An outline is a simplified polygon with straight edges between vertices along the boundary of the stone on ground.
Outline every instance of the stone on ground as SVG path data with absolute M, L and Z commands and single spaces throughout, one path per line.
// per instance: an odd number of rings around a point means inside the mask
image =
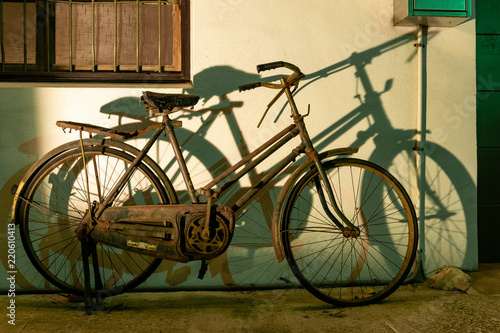
M 446 290 L 450 291 L 457 290 L 462 292 L 466 292 L 469 289 L 473 282 L 472 278 L 461 270 L 457 268 L 453 267 L 444 267 L 435 274 L 425 281 L 426 285 L 430 287 L 435 289 Z

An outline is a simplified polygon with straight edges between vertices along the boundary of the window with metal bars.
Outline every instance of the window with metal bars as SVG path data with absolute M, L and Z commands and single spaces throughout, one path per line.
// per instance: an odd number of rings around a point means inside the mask
M 189 0 L 0 0 L 0 33 L 1 55 L 0 81 L 9 82 L 87 82 L 110 83 L 188 83 L 190 79 L 190 33 Z

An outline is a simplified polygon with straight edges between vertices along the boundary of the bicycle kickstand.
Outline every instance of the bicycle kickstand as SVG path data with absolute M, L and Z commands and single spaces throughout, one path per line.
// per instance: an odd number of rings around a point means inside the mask
M 84 276 L 84 294 L 85 314 L 89 315 L 93 314 L 93 310 L 95 310 L 95 304 L 93 300 L 91 292 L 90 273 L 89 261 L 88 244 L 88 240 L 87 231 L 84 227 L 83 236 L 81 242 L 83 262 Z

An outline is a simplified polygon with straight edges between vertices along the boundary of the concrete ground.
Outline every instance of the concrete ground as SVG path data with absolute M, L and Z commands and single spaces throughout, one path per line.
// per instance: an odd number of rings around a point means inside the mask
M 0 326 L 0 332 L 188 332 L 402 332 L 500 332 L 500 264 L 486 264 L 480 266 L 479 272 L 468 273 L 475 279 L 472 288 L 467 293 L 432 289 L 423 284 L 404 285 L 387 299 L 377 304 L 354 308 L 336 308 L 321 302 L 303 290 L 287 290 L 228 292 L 203 292 L 143 293 L 132 292 L 107 299 L 101 311 L 97 311 L 92 315 L 84 315 L 83 303 L 71 303 L 63 295 L 16 295 L 15 326 L 8 324 L 9 318 L 4 315 Z M 5 313 L 9 298 L 3 294 L 0 298 Z

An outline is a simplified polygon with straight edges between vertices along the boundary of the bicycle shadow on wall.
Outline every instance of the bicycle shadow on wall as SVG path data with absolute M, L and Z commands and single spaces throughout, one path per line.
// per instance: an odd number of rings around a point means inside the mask
M 406 186 L 409 193 L 415 192 L 411 187 L 418 175 L 413 166 L 415 129 L 398 129 L 392 125 L 382 103 L 381 95 L 390 91 L 395 83 L 390 78 L 382 91 L 376 91 L 366 69 L 374 59 L 397 48 L 414 42 L 414 36 L 405 35 L 360 53 L 354 53 L 348 58 L 317 71 L 306 75 L 302 89 L 347 68 L 355 68 L 354 86 L 357 80 L 364 92 L 359 91 L 354 98 L 359 101 L 359 106 L 352 110 L 318 134 L 310 133 L 319 151 L 356 128 L 363 121 L 370 119 L 370 127 L 359 134 L 350 146 L 361 147 L 370 140 L 374 140 L 375 148 L 369 160 L 380 164 L 396 176 Z M 278 285 L 282 282 L 294 281 L 285 262 L 277 265 L 273 248 L 270 227 L 275 198 L 281 188 L 277 187 L 256 201 L 252 202 L 236 221 L 236 230 L 229 250 L 222 256 L 210 262 L 209 273 L 201 283 L 196 280 L 199 263 L 179 264 L 165 260 L 156 273 L 146 281 L 145 286 L 172 286 L 241 285 Z M 426 241 L 427 261 L 450 261 L 449 256 L 453 256 L 453 264 L 457 266 L 474 256 L 474 249 L 467 238 L 472 232 L 471 228 L 475 213 L 474 209 L 467 205 L 467 192 L 475 193 L 475 186 L 470 176 L 460 162 L 444 148 L 434 144 L 427 144 L 424 152 L 426 159 L 425 179 L 422 183 L 426 204 L 420 231 Z M 219 116 L 223 115 L 242 158 L 249 152 L 248 146 L 240 130 L 240 125 L 233 113 L 243 106 L 243 102 L 230 100 L 228 96 L 240 85 L 261 80 L 260 75 L 244 72 L 228 66 L 214 66 L 194 75 L 195 88 L 186 92 L 201 96 L 201 109 L 175 114 L 171 118 L 196 122 L 197 129 L 175 128 L 195 185 L 204 185 L 230 164 L 226 155 L 207 139 L 211 127 Z M 117 128 L 125 132 L 129 128 L 144 128 L 158 120 L 149 117 L 137 97 L 124 97 L 101 106 L 101 112 L 117 118 Z M 181 175 L 176 167 L 172 152 L 166 139 L 161 139 L 150 154 L 165 171 L 178 191 L 180 202 L 187 200 Z M 250 176 L 251 183 L 256 181 L 266 172 L 253 171 Z M 38 285 L 28 276 L 27 280 L 36 288 L 48 287 L 43 280 Z M 278 79 L 278 76 L 265 79 L 270 81 Z M 144 140 L 139 139 L 138 146 L 142 146 Z M 241 186 L 233 191 L 245 190 Z M 446 258 L 432 257 L 440 255 Z M 209 101 L 216 101 L 209 106 Z
M 380 96 L 389 91 L 394 83 L 392 79 L 387 80 L 383 92 L 376 91 L 366 69 L 374 59 L 396 48 L 415 42 L 414 35 L 404 35 L 373 48 L 357 53 L 353 53 L 349 58 L 307 75 L 305 82 L 301 89 L 335 73 L 350 68 L 355 69 L 355 79 L 362 86 L 363 92 L 356 90 L 355 99 L 359 100 L 359 106 L 328 127 L 313 138 L 313 142 L 319 142 L 316 147 L 320 150 L 336 140 L 363 121 L 368 122 L 370 126 L 365 130 L 357 133 L 357 138 L 350 146 L 361 147 L 371 139 L 376 147 L 368 159 L 382 166 L 400 180 L 413 198 L 414 204 L 422 205 L 416 213 L 419 219 L 420 245 L 424 258 L 424 274 L 446 265 L 472 267 L 476 260 L 474 220 L 476 213 L 474 195 L 476 191 L 474 181 L 462 163 L 447 149 L 430 141 L 421 142 L 422 151 L 415 152 L 417 129 L 400 129 L 393 126 L 385 109 Z M 425 161 L 420 169 L 415 167 L 416 154 Z
M 206 184 L 230 165 L 225 153 L 208 140 L 209 130 L 218 118 L 222 117 L 227 120 L 231 129 L 231 138 L 237 142 L 238 147 L 244 147 L 243 139 L 235 128 L 234 112 L 243 106 L 243 101 L 232 101 L 226 96 L 236 90 L 239 85 L 252 81 L 257 81 L 261 79 L 260 75 L 247 73 L 229 66 L 215 66 L 194 75 L 194 83 L 201 88 L 192 90 L 188 92 L 200 96 L 200 101 L 193 111 L 187 110 L 171 115 L 173 119 L 185 121 L 184 127 L 177 127 L 175 131 L 195 187 L 200 187 Z M 101 107 L 100 112 L 118 117 L 118 127 L 123 131 L 129 129 L 144 128 L 159 121 L 160 117 L 151 119 L 137 97 L 125 97 L 111 102 Z M 160 137 L 154 149 L 150 154 L 161 166 L 172 182 L 181 202 L 187 203 L 189 199 L 182 176 L 176 163 L 173 152 L 166 137 Z M 165 281 L 159 284 L 154 281 L 155 275 L 145 283 L 162 287 L 165 283 L 175 286 L 185 283 L 193 273 L 197 274 L 199 263 L 183 265 L 165 260 L 157 271 L 166 274 Z M 216 264 L 212 263 L 210 267 L 212 277 L 217 276 L 220 272 L 214 268 Z M 205 278 L 203 284 L 221 284 Z M 197 282 L 194 276 L 188 284 Z M 150 136 L 146 135 L 138 141 L 143 141 Z
M 376 91 L 367 70 L 374 59 L 395 49 L 415 42 L 414 35 L 404 35 L 372 48 L 353 54 L 346 59 L 312 73 L 307 74 L 301 89 L 348 68 L 356 70 L 354 84 L 360 85 L 354 98 L 359 101 L 359 106 L 352 110 L 312 138 L 319 152 L 350 131 L 357 131 L 357 125 L 368 120 L 370 127 L 357 133 L 357 137 L 349 146 L 360 147 L 372 140 L 376 147 L 368 159 L 383 166 L 398 178 L 414 197 L 414 202 L 418 203 L 416 183 L 422 179 L 420 191 L 425 196 L 425 205 L 420 211 L 421 248 L 424 252 L 427 271 L 449 264 L 460 266 L 465 263 L 474 261 L 475 243 L 467 237 L 475 234 L 472 229 L 475 216 L 475 208 L 468 199 L 469 193 L 475 193 L 475 185 L 462 163 L 446 149 L 431 142 L 425 142 L 424 151 L 417 153 L 426 159 L 425 168 L 419 170 L 415 168 L 415 143 L 416 129 L 395 128 L 392 124 L 382 102 L 381 95 L 390 91 L 394 83 L 393 79 L 388 79 L 382 91 Z M 257 283 L 264 280 L 270 284 L 279 280 L 286 281 L 289 275 L 280 269 L 278 273 L 269 273 L 276 269 L 271 238 L 259 235 L 270 235 L 269 228 L 277 189 L 269 196 L 261 199 L 259 204 L 250 207 L 240 219 L 230 251 L 221 260 L 212 260 L 210 268 L 213 276 L 220 274 L 225 284 Z M 237 144 L 242 157 L 249 153 L 247 144 L 241 135 L 240 126 L 233 114 L 234 106 L 240 107 L 242 102 L 228 100 L 228 95 L 240 84 L 260 80 L 258 75 L 240 72 L 225 66 L 215 66 L 195 75 L 196 88 L 187 90 L 188 93 L 200 95 L 204 103 L 216 97 L 216 105 L 199 111 L 208 113 L 195 133 L 186 133 L 185 144 L 191 144 L 195 147 L 211 147 L 198 153 L 212 155 L 199 164 L 207 168 L 212 175 L 229 164 L 223 153 L 201 137 L 205 137 L 213 120 L 222 113 L 226 118 L 234 140 Z M 260 175 L 254 172 L 251 176 L 252 181 L 258 181 Z M 261 277 L 261 272 L 265 272 L 273 278 Z M 227 80 L 234 75 L 242 80 Z M 188 149 L 189 156 L 197 155 Z M 236 278 L 237 273 L 243 277 Z
M 424 262 L 424 274 L 446 265 L 473 267 L 476 260 L 475 223 L 476 210 L 474 196 L 476 190 L 474 181 L 462 163 L 448 149 L 430 141 L 420 143 L 422 150 L 415 151 L 418 128 L 395 128 L 382 102 L 381 95 L 390 91 L 395 83 L 392 79 L 388 79 L 382 91 L 377 91 L 366 69 L 372 65 L 374 59 L 403 46 L 414 46 L 415 35 L 403 35 L 377 46 L 358 53 L 352 53 L 350 57 L 314 72 L 306 74 L 306 78 L 297 92 L 325 78 L 347 69 L 354 69 L 355 77 L 352 83 L 356 88 L 356 94 L 352 97 L 359 101 L 359 106 L 346 114 L 318 134 L 310 133 L 319 152 L 350 131 L 357 131 L 357 125 L 363 122 L 370 124 L 366 130 L 357 132 L 357 138 L 348 146 L 361 147 L 372 139 L 375 147 L 368 160 L 379 164 L 388 170 L 400 180 L 413 197 L 414 203 L 421 207 L 418 212 L 420 231 L 420 247 Z M 423 162 L 420 169 L 415 167 L 416 153 Z M 416 53 L 403 61 L 410 62 Z M 259 244 L 270 246 L 268 242 L 263 241 Z M 409 112 L 413 112 L 416 107 L 411 107 Z M 267 269 L 273 266 L 261 266 Z M 207 84 L 199 86 L 211 87 Z M 274 206 L 270 202 L 267 207 Z M 285 112 L 286 106 L 280 112 Z M 262 217 L 268 216 L 263 212 Z
M 181 127 L 175 129 L 181 147 L 195 187 L 205 185 L 223 170 L 229 167 L 230 163 L 224 153 L 207 139 L 211 127 L 219 117 L 226 122 L 241 158 L 249 154 L 250 150 L 244 138 L 240 127 L 234 115 L 237 110 L 243 106 L 243 102 L 230 100 L 228 95 L 236 91 L 239 85 L 262 80 L 261 75 L 248 73 L 228 66 L 214 66 L 194 75 L 195 89 L 189 89 L 186 93 L 200 95 L 200 101 L 194 110 L 172 115 L 177 120 L 186 120 L 198 123 L 197 128 L 192 130 Z M 267 196 L 262 200 L 254 200 L 245 210 L 237 222 L 238 231 L 234 234 L 231 248 L 219 258 L 210 262 L 209 268 L 212 279 L 205 277 L 202 285 L 235 285 L 254 284 L 263 280 L 262 276 L 255 277 L 255 272 L 262 271 L 263 266 L 269 268 L 276 264 L 270 229 L 275 198 L 271 198 L 263 188 L 262 193 Z M 151 120 L 136 97 L 125 97 L 111 102 L 101 107 L 101 112 L 119 117 L 117 127 L 122 131 L 132 130 L 138 127 L 145 128 L 159 119 Z M 182 177 L 179 171 L 167 138 L 161 138 L 152 155 L 168 175 L 177 191 L 181 202 L 188 202 L 188 197 Z M 195 277 L 199 263 L 181 264 L 165 260 L 156 272 L 166 274 L 165 282 L 171 286 L 198 284 Z M 235 194 L 244 192 L 249 189 L 236 184 L 226 197 L 231 197 Z M 155 287 L 165 285 L 156 283 L 160 278 L 155 274 L 145 282 Z M 252 183 L 257 182 L 262 175 L 253 170 L 248 174 Z M 270 81 L 276 81 L 280 76 L 274 76 L 264 79 Z M 276 278 L 269 278 L 265 281 L 272 281 Z M 220 200 L 217 203 L 229 204 Z M 277 196 L 279 189 L 273 192 Z M 261 262 L 258 258 L 267 258 Z
M 205 103 L 216 96 L 217 103 L 206 108 L 198 109 L 194 112 L 189 111 L 173 115 L 178 120 L 188 119 L 199 122 L 199 127 L 192 131 L 181 127 L 176 129 L 176 133 L 188 164 L 194 184 L 204 185 L 229 164 L 226 155 L 205 138 L 211 126 L 217 117 L 223 114 L 230 124 L 236 124 L 233 116 L 234 110 L 243 106 L 243 101 L 230 101 L 226 95 L 235 91 L 239 85 L 260 80 L 260 75 L 246 73 L 228 66 L 216 66 L 195 75 L 195 81 L 202 81 L 204 86 L 207 80 L 213 80 L 219 84 L 211 85 L 210 89 L 195 91 Z M 125 97 L 110 102 L 102 106 L 100 112 L 117 118 L 117 126 L 112 127 L 121 131 L 134 130 L 138 128 L 144 128 L 160 120 L 150 117 L 145 110 L 138 97 Z M 186 202 L 188 199 L 180 172 L 176 166 L 174 157 L 167 138 L 161 138 L 155 147 L 156 152 L 150 151 L 151 156 L 160 163 L 178 191 L 180 202 Z M 172 287 L 186 282 L 192 275 L 191 265 L 180 265 L 165 259 L 157 272 L 164 272 L 163 281 L 159 280 L 158 274 L 154 274 L 144 285 L 148 286 L 165 286 L 165 282 Z M 25 255 L 19 251 L 18 263 L 23 263 L 18 267 L 19 271 L 16 281 L 23 290 L 43 289 L 51 289 L 50 284 L 46 282 L 31 264 Z M 213 277 L 219 275 L 221 270 L 227 271 L 227 264 L 218 264 L 212 263 L 210 267 Z M 235 126 L 230 125 L 231 131 L 238 143 L 238 147 L 244 147 L 242 139 L 236 138 L 238 131 L 234 131 Z M 136 141 L 137 146 L 142 146 L 152 133 L 148 133 Z M 21 147 L 32 147 L 33 143 L 29 142 L 21 145 L 20 149 L 31 155 L 31 150 L 22 150 Z M 235 278 L 223 278 L 225 285 L 234 284 Z M 207 282 L 203 284 L 220 284 L 220 280 Z M 17 173 L 22 176 L 27 172 L 25 168 Z M 10 209 L 4 212 L 7 220 L 10 215 Z M 44 240 L 49 241 L 50 235 L 44 235 Z M 196 274 L 199 263 L 194 262 Z M 22 245 L 19 241 L 16 248 L 22 249 Z M 19 179 L 10 179 L 19 184 Z M 57 249 L 46 249 L 58 253 Z M 9 191 L 9 202 L 11 201 L 10 186 Z M 8 264 L 4 262 L 5 271 Z M 196 281 L 194 276 L 190 281 Z M 220 84 L 225 81 L 225 85 Z

